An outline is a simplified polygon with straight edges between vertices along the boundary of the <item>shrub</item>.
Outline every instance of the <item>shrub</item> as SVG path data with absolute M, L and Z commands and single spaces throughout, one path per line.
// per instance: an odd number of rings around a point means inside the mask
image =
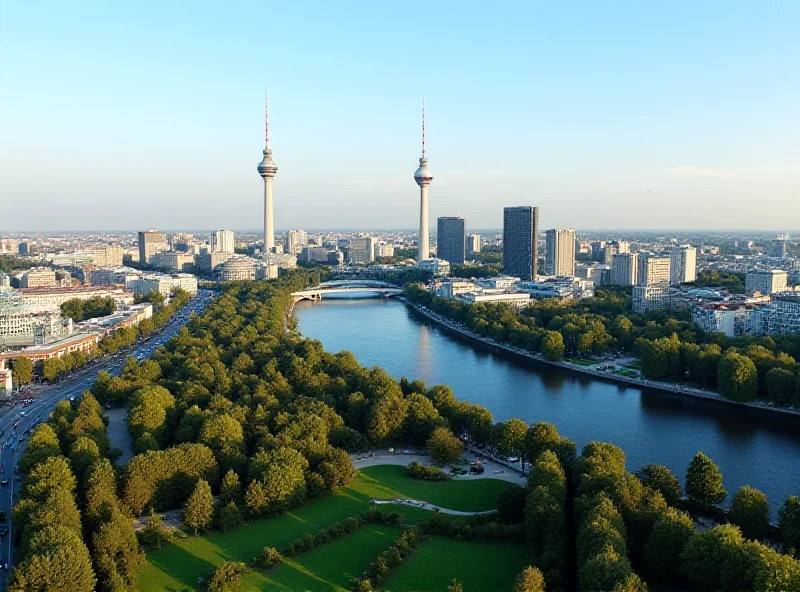
M 233 592 L 239 589 L 242 576 L 249 571 L 247 567 L 244 563 L 228 561 L 217 567 L 208 582 L 208 592 Z
M 261 568 L 268 569 L 282 563 L 283 559 L 282 555 L 273 547 L 264 547 L 262 551 L 256 560 L 256 564 Z
M 415 479 L 435 481 L 452 479 L 449 475 L 443 472 L 437 467 L 423 465 L 419 462 L 416 461 L 409 464 L 406 469 L 406 473 L 408 477 Z

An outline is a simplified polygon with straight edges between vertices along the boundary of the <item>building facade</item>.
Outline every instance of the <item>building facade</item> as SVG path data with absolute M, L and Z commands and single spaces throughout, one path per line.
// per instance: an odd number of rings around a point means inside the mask
M 646 286 L 661 284 L 668 284 L 671 278 L 670 269 L 671 261 L 670 257 L 648 256 L 639 258 L 637 277 L 637 285 Z
M 760 292 L 762 294 L 774 294 L 786 291 L 788 283 L 788 272 L 777 269 L 769 270 L 758 270 L 747 272 L 745 281 L 746 293 L 750 295 Z
M 211 234 L 211 252 L 234 254 L 235 252 L 235 238 L 233 230 L 217 230 Z
M 531 280 L 537 274 L 538 246 L 538 208 L 531 206 L 504 207 L 503 246 L 503 264 L 504 272 L 519 277 L 523 280 Z
M 610 283 L 614 285 L 627 286 L 632 286 L 637 283 L 638 273 L 638 253 L 622 253 L 613 255 L 611 271 Z
M 482 242 L 481 235 L 477 234 L 469 234 L 467 237 L 467 252 L 472 255 L 476 254 L 481 252 Z
M 681 284 L 689 282 L 693 282 L 696 278 L 697 256 L 697 252 L 696 248 L 690 245 L 682 245 L 672 250 L 670 254 L 670 280 L 672 284 Z
M 47 268 L 33 268 L 23 274 L 20 280 L 20 287 L 25 288 L 42 288 L 55 287 L 57 286 L 56 275 L 54 270 Z
M 169 250 L 166 235 L 152 229 L 147 231 L 139 231 L 138 236 L 139 262 L 146 265 L 151 263 L 151 258 L 158 253 Z
M 439 217 L 437 221 L 437 257 L 453 264 L 464 264 L 466 252 L 466 237 L 465 220 L 461 217 L 456 216 L 454 217 Z
M 286 243 L 286 253 L 293 254 L 297 254 L 301 252 L 304 246 L 308 244 L 307 232 L 301 230 L 290 230 L 287 232 Z
M 575 230 L 571 228 L 569 229 L 558 228 L 546 230 L 545 273 L 548 275 L 571 277 L 575 272 Z

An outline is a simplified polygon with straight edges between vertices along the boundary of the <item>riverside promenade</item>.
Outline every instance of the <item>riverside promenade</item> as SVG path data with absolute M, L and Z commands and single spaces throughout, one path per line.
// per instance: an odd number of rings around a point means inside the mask
M 782 408 L 759 402 L 744 403 L 726 399 L 716 392 L 670 382 L 662 382 L 620 375 L 593 367 L 562 361 L 548 361 L 541 354 L 532 352 L 476 334 L 462 326 L 428 309 L 412 303 L 405 297 L 399 298 L 414 312 L 437 324 L 446 331 L 464 340 L 476 343 L 488 349 L 526 361 L 552 366 L 579 373 L 604 381 L 635 386 L 644 389 L 656 390 L 680 396 L 762 411 L 766 411 L 800 418 L 800 411 L 786 408 Z

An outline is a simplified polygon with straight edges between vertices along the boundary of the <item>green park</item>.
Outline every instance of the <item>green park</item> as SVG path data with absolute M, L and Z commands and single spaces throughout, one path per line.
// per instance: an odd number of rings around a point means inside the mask
M 147 552 L 148 565 L 140 572 L 137 583 L 142 591 L 183 590 L 201 590 L 204 578 L 224 561 L 251 562 L 266 545 L 282 549 L 293 540 L 370 509 L 371 501 L 406 498 L 424 501 L 449 509 L 470 512 L 493 510 L 497 507 L 498 495 L 510 484 L 496 479 L 425 481 L 408 478 L 404 467 L 395 465 L 377 465 L 359 471 L 352 483 L 329 496 L 306 504 L 281 516 L 259 520 L 230 532 L 221 532 L 195 537 L 188 533 L 176 537 L 175 543 Z M 418 590 L 422 588 L 443 589 L 456 577 L 469 590 L 510 590 L 517 573 L 530 563 L 530 551 L 522 544 L 461 541 L 431 536 L 420 548 L 387 582 L 385 589 L 395 591 Z M 241 590 L 349 590 L 379 553 L 392 544 L 402 526 L 369 525 L 341 539 L 330 542 L 268 571 L 254 570 L 243 579 Z M 391 509 L 404 514 L 406 527 L 430 518 L 430 511 L 403 505 L 391 505 Z

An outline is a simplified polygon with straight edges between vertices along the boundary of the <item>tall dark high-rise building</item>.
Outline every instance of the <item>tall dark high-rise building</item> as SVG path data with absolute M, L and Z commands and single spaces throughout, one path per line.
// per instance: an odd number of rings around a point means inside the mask
M 504 207 L 503 248 L 503 267 L 506 274 L 519 277 L 523 280 L 531 280 L 536 274 L 538 253 L 537 249 L 538 231 L 538 208 L 531 206 Z
M 465 220 L 460 217 L 439 217 L 437 224 L 437 257 L 454 264 L 464 264 L 465 260 L 466 242 Z

